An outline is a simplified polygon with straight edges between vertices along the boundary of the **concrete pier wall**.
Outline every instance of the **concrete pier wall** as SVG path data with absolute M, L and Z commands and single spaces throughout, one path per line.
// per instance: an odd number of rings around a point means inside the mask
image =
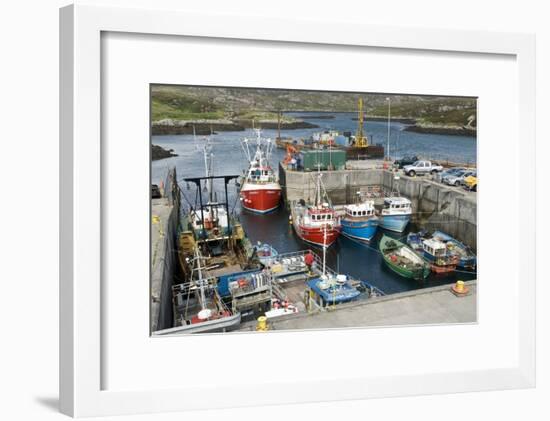
M 395 174 L 387 170 L 371 168 L 323 172 L 322 180 L 328 195 L 334 205 L 340 205 L 353 202 L 357 192 L 368 186 L 379 186 L 385 190 L 391 191 L 393 187 L 398 188 L 401 195 L 411 199 L 413 208 L 413 221 L 420 226 L 429 230 L 441 230 L 449 234 L 475 249 L 477 248 L 477 209 L 476 194 L 459 188 L 450 187 L 431 180 L 431 176 L 417 177 L 413 178 L 401 175 L 398 180 L 394 180 Z M 315 199 L 315 182 L 316 172 L 287 171 L 281 164 L 279 170 L 280 180 L 288 206 L 289 201 L 302 199 L 309 201 Z
M 175 169 L 168 171 L 162 198 L 152 199 L 151 208 L 151 296 L 150 323 L 152 332 L 172 327 L 173 322 L 172 287 L 175 274 L 178 268 L 177 243 L 178 213 L 179 205 L 179 191 L 177 187 Z

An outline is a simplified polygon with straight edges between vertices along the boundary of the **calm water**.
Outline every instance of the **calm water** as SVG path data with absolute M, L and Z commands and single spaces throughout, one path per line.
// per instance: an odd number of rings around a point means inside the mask
M 327 252 L 327 263 L 339 271 L 368 281 L 387 293 L 401 292 L 422 287 L 454 282 L 458 279 L 473 279 L 476 275 L 468 273 L 459 273 L 444 277 L 431 275 L 423 285 L 396 275 L 385 266 L 377 248 L 377 242 L 383 230 L 379 229 L 378 233 L 371 245 L 364 245 L 341 236 L 336 244 L 330 247 Z M 418 134 L 401 130 L 406 126 L 399 123 L 391 123 L 390 152 L 392 156 L 398 157 L 408 154 L 416 154 L 424 156 L 462 162 L 476 162 L 476 139 L 470 137 Z M 230 210 L 233 210 L 242 223 L 252 242 L 268 242 L 281 252 L 294 251 L 314 247 L 299 240 L 288 221 L 288 213 L 283 207 L 267 215 L 256 215 L 241 209 L 236 185 L 231 182 L 229 189 Z M 183 177 L 204 176 L 204 164 L 200 147 L 202 137 L 197 136 L 197 143 L 191 135 L 153 136 L 153 143 L 168 149 L 173 149 L 179 156 L 152 162 L 152 182 L 157 183 L 166 176 L 167 169 L 175 166 L 185 198 L 184 205 L 199 203 L 194 189 L 183 181 Z M 238 175 L 248 166 L 241 147 L 240 142 L 243 137 L 255 138 L 251 129 L 244 132 L 221 132 L 212 136 L 215 175 Z M 356 113 L 341 113 L 331 120 L 312 119 L 308 121 L 322 127 L 315 129 L 293 130 L 282 131 L 283 136 L 306 137 L 324 128 L 354 132 L 358 122 L 352 120 Z M 366 121 L 367 134 L 372 137 L 375 143 L 387 143 L 387 123 Z M 284 158 L 285 151 L 274 147 L 271 159 L 272 166 L 276 169 L 280 160 Z M 263 136 L 274 139 L 277 135 L 276 130 L 263 130 Z M 223 186 L 221 182 L 217 187 L 218 199 L 223 200 Z M 407 233 L 391 235 L 397 238 Z M 320 115 L 317 111 L 309 115 Z M 303 116 L 309 113 L 295 113 Z M 319 247 L 316 252 L 322 253 Z

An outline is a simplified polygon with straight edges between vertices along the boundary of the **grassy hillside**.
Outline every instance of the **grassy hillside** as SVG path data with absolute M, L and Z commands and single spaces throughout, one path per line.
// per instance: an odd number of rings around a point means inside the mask
M 232 120 L 245 119 L 276 120 L 278 111 L 308 111 L 353 112 L 357 111 L 357 102 L 359 97 L 363 98 L 365 110 L 368 116 L 387 116 L 387 94 L 366 94 L 331 92 L 320 92 L 277 90 L 242 88 L 220 88 L 155 85 L 152 88 L 152 117 L 154 122 L 165 119 L 180 120 L 196 120 L 200 119 L 215 120 L 225 119 Z M 392 117 L 415 118 L 419 125 L 454 126 L 464 126 L 475 127 L 476 111 L 476 100 L 470 98 L 413 96 L 401 95 L 391 95 Z M 285 116 L 286 121 L 293 120 Z

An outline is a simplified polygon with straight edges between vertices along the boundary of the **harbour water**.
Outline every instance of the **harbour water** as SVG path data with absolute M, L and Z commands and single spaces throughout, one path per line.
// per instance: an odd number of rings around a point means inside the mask
M 459 279 L 465 280 L 474 279 L 476 273 L 460 272 L 444 277 L 432 275 L 422 284 L 397 276 L 386 267 L 378 250 L 377 243 L 382 233 L 380 229 L 370 245 L 365 245 L 341 236 L 327 251 L 327 263 L 339 271 L 367 281 L 388 294 L 454 282 Z M 405 124 L 391 123 L 390 154 L 396 158 L 413 153 L 427 158 L 442 159 L 457 162 L 476 163 L 476 138 L 470 137 L 424 134 L 404 131 Z M 200 148 L 205 137 L 188 135 L 171 135 L 167 136 L 153 136 L 152 143 L 167 149 L 173 149 L 178 156 L 152 162 L 151 182 L 157 184 L 165 177 L 168 168 L 175 166 L 183 193 L 183 207 L 196 206 L 198 200 L 192 186 L 187 186 L 183 178 L 204 175 L 204 163 Z M 297 237 L 288 221 L 288 211 L 282 207 L 268 215 L 258 215 L 242 210 L 238 196 L 238 187 L 232 182 L 229 186 L 229 209 L 233 210 L 242 223 L 252 243 L 259 241 L 269 243 L 281 252 L 295 251 L 315 247 L 303 242 Z M 240 175 L 247 166 L 240 142 L 243 137 L 254 138 L 253 130 L 234 132 L 220 132 L 211 136 L 214 156 L 214 175 Z M 308 137 L 313 133 L 325 129 L 354 132 L 357 124 L 353 119 L 356 113 L 330 113 L 335 119 L 305 119 L 321 128 L 282 131 L 282 137 Z M 387 143 L 387 122 L 366 121 L 367 133 L 374 143 Z M 285 150 L 274 148 L 271 163 L 275 170 L 284 157 Z M 276 130 L 263 130 L 262 135 L 273 139 L 277 136 Z M 406 237 L 407 232 L 400 234 L 387 233 L 397 238 Z M 221 184 L 216 187 L 221 200 L 223 188 Z M 293 113 L 304 117 L 309 113 Z M 320 115 L 317 111 L 308 115 Z M 417 227 L 409 226 L 413 230 Z

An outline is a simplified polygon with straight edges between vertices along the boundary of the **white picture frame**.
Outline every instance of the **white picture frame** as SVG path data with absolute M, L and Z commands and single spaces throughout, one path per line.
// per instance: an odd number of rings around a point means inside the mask
M 327 400 L 334 400 L 533 387 L 535 380 L 535 113 L 535 40 L 533 35 L 433 29 L 417 29 L 330 22 L 331 30 L 327 32 L 323 23 L 291 18 L 261 18 L 190 13 L 179 11 L 116 8 L 103 6 L 73 5 L 61 9 L 60 62 L 61 81 L 60 222 L 60 406 L 63 413 L 73 416 L 94 416 Z M 102 252 L 101 248 L 102 214 L 101 180 L 103 176 L 101 142 L 101 34 L 105 32 L 132 33 L 278 42 L 374 47 L 378 48 L 505 55 L 514 56 L 518 74 L 518 102 L 517 117 L 522 136 L 518 164 L 521 170 L 521 188 L 517 194 L 522 205 L 521 219 L 516 221 L 521 245 L 518 256 L 522 268 L 521 287 L 517 289 L 517 364 L 484 370 L 425 373 L 421 375 L 390 375 L 367 378 L 308 380 L 296 383 L 260 384 L 252 380 L 236 389 L 226 384 L 206 394 L 203 389 L 183 384 L 181 389 L 155 390 L 114 390 L 104 387 L 101 336 L 109 321 L 101 310 Z

